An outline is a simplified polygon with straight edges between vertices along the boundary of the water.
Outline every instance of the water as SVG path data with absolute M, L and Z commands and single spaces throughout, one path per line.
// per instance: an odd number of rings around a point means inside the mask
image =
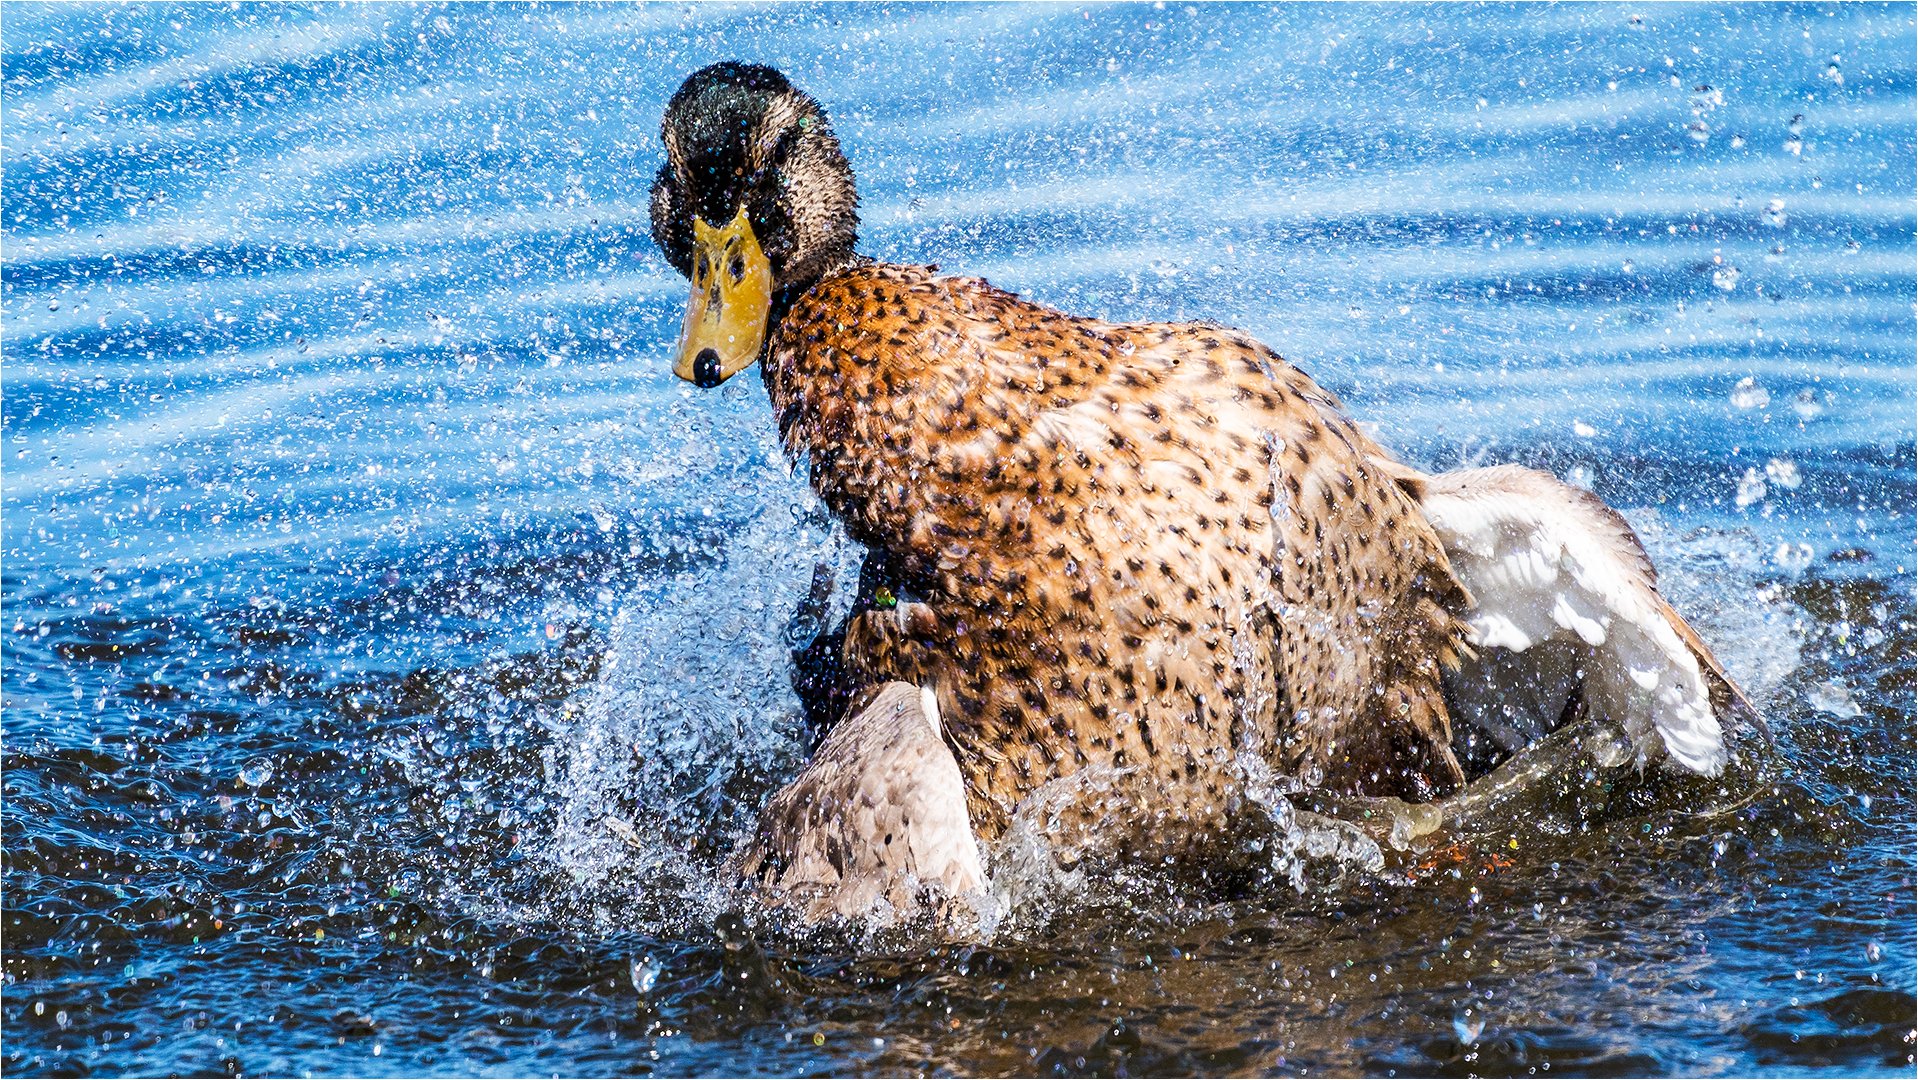
M 1913 959 L 1914 25 L 1910 7 L 1130 8 L 62 7 L 10 4 L 4 14 L 4 900 L 4 1067 L 9 1073 L 714 1074 L 893 1071 L 1112 1073 L 1912 1073 Z M 1409 459 L 1429 467 L 1514 460 L 1556 470 L 1626 510 L 1658 557 L 1668 591 L 1756 696 L 1780 736 L 1777 754 L 1721 784 L 1523 799 L 1421 864 L 1370 871 L 1352 859 L 1217 894 L 1140 884 L 1052 897 L 981 945 L 805 936 L 737 917 L 719 894 L 714 867 L 802 751 L 785 650 L 840 604 L 859 560 L 780 459 L 757 379 L 696 393 L 666 369 L 684 290 L 650 245 L 645 210 L 663 102 L 687 71 L 729 56 L 775 61 L 829 106 L 862 182 L 866 252 L 976 274 L 1067 309 L 1114 318 L 1210 318 L 1246 327 L 1312 372 Z

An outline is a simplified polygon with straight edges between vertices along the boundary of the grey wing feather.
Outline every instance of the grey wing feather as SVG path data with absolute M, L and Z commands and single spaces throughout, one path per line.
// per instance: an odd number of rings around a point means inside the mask
M 931 696 L 909 683 L 884 683 L 832 730 L 802 773 L 773 796 L 761 815 L 755 835 L 737 857 L 737 869 L 769 906 L 797 908 L 809 923 L 834 918 L 887 920 L 907 917 L 932 904 L 941 910 L 955 899 L 982 890 L 986 883 L 978 845 L 968 819 L 964 785 L 955 760 L 940 734 Z

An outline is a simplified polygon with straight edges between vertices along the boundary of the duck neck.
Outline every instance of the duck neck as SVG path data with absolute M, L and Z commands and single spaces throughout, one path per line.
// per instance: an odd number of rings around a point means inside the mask
M 783 285 L 774 292 L 768 312 L 769 329 L 758 366 L 777 414 L 783 417 L 789 414 L 783 403 L 792 389 L 771 356 L 787 328 L 785 324 L 795 304 L 820 283 L 848 270 L 873 264 L 875 260 L 859 254 L 848 247 L 841 252 L 822 261 L 819 272 L 800 280 Z
M 856 538 L 870 547 L 887 546 L 893 538 L 868 512 L 872 486 L 878 472 L 898 473 L 910 463 L 894 460 L 901 449 L 885 437 L 894 418 L 893 386 L 875 383 L 854 300 L 860 286 L 851 281 L 875 266 L 875 260 L 848 251 L 808 282 L 795 284 L 776 293 L 771 311 L 772 326 L 759 367 L 781 438 L 790 457 L 805 466 L 813 488 Z
M 767 347 L 769 348 L 778 328 L 782 324 L 794 303 L 820 281 L 833 276 L 847 269 L 870 264 L 875 260 L 858 254 L 849 247 L 842 252 L 823 261 L 819 272 L 799 281 L 792 282 L 782 286 L 774 292 L 768 315 L 768 324 L 776 332 L 767 334 Z

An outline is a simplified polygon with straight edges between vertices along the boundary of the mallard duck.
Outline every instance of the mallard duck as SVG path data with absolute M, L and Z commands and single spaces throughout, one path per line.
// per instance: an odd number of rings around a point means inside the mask
M 1157 858 L 1222 829 L 1234 806 L 1228 766 L 1245 754 L 1327 790 L 1431 800 L 1466 783 L 1453 729 L 1466 723 L 1509 750 L 1583 708 L 1601 709 L 1628 730 L 1637 755 L 1711 773 L 1726 760 L 1721 719 L 1740 697 L 1706 647 L 1657 594 L 1649 562 L 1625 523 L 1595 499 L 1544 474 L 1504 468 L 1430 477 L 1396 461 L 1304 373 L 1243 332 L 1210 323 L 1112 323 L 1065 314 L 974 279 L 859 256 L 854 176 L 823 108 L 771 67 L 725 62 L 691 74 L 667 105 L 651 212 L 655 242 L 693 286 L 673 371 L 707 388 L 758 362 L 780 433 L 824 503 L 887 568 L 898 597 L 858 613 L 845 628 L 843 671 L 868 691 L 802 774 L 772 800 L 738 866 L 769 898 L 800 897 L 812 915 L 850 912 L 915 880 L 973 889 L 983 877 L 981 856 L 1035 789 L 1092 768 L 1121 779 L 1077 824 L 1137 856 Z M 1113 826 L 1115 800 L 1133 824 Z

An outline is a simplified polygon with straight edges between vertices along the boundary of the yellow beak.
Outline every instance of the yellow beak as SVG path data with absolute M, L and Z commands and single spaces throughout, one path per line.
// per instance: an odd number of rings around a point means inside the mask
M 695 215 L 692 288 L 674 364 L 674 374 L 703 388 L 712 388 L 757 360 L 765 340 L 773 290 L 773 274 L 743 208 L 728 226 L 718 230 Z

